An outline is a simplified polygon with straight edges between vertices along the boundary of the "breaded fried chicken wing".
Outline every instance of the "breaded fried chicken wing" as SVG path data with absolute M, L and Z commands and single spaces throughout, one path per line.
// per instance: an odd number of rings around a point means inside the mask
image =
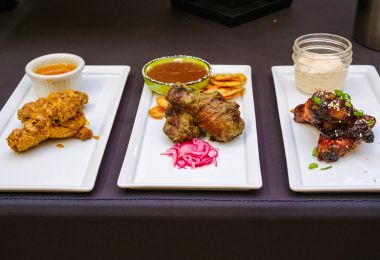
M 41 98 L 36 101 L 25 104 L 18 112 L 18 118 L 23 122 L 23 128 L 13 130 L 7 138 L 8 145 L 16 152 L 22 152 L 27 150 L 50 138 L 65 138 L 74 137 L 83 140 L 92 137 L 92 131 L 85 127 L 87 121 L 82 111 L 82 105 L 88 103 L 88 98 L 87 94 L 79 91 L 67 90 L 51 94 L 46 98 Z

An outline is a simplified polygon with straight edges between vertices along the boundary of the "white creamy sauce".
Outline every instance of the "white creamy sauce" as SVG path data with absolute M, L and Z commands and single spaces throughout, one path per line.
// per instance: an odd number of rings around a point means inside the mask
M 311 94 L 317 91 L 326 90 L 332 91 L 337 89 L 342 90 L 344 89 L 347 73 L 347 68 L 338 56 L 336 59 L 326 59 L 320 59 L 321 55 L 315 54 L 310 56 L 310 58 L 306 58 L 301 56 L 297 57 L 297 61 L 295 65 L 295 70 L 296 84 L 297 88 L 304 92 Z

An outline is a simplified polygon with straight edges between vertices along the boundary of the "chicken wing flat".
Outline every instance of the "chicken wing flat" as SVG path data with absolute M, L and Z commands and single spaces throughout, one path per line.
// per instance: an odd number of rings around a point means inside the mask
M 70 90 L 50 94 L 47 98 L 41 98 L 36 101 L 25 104 L 18 112 L 18 118 L 23 122 L 23 128 L 13 130 L 7 138 L 8 145 L 16 152 L 22 152 L 27 150 L 50 138 L 65 138 L 74 137 L 83 140 L 92 137 L 92 131 L 85 127 L 87 121 L 82 111 L 82 105 L 88 102 L 88 95 L 82 92 Z
M 173 142 L 189 140 L 200 135 L 202 130 L 209 134 L 212 140 L 223 142 L 228 142 L 243 132 L 245 126 L 244 121 L 240 116 L 239 105 L 234 102 L 228 102 L 219 92 L 205 93 L 200 93 L 182 84 L 174 86 L 170 89 L 167 96 L 170 106 L 169 113 L 166 114 L 166 122 L 164 128 L 164 132 Z M 186 120 L 186 124 L 179 123 L 180 119 Z M 171 125 L 180 125 L 182 127 L 168 127 Z M 177 138 L 179 136 L 184 138 Z M 178 122 L 175 124 L 172 122 Z M 172 118 L 174 114 L 174 119 Z
M 337 161 L 339 158 L 343 156 L 350 151 L 354 149 L 359 145 L 361 141 L 358 139 L 349 138 L 345 137 L 340 137 L 333 139 L 329 139 L 324 136 L 321 134 L 319 137 L 317 149 L 317 157 L 319 161 L 333 162 Z
M 73 117 L 77 114 L 77 112 L 82 110 L 82 106 L 88 103 L 88 96 L 86 93 L 75 90 L 68 89 L 60 92 L 51 93 L 48 97 L 44 98 L 40 98 L 34 102 L 26 103 L 22 108 L 18 110 L 18 119 L 23 122 L 30 119 L 41 120 L 52 120 L 62 122 L 64 122 Z
M 329 162 L 336 161 L 349 151 L 353 149 L 363 141 L 370 143 L 374 141 L 374 137 L 372 129 L 376 123 L 376 119 L 372 116 L 366 115 L 361 111 L 355 109 L 351 103 L 351 99 L 349 95 L 340 91 L 331 92 L 329 91 L 318 91 L 303 104 L 298 105 L 294 110 L 294 121 L 301 123 L 307 123 L 312 125 L 317 128 L 321 132 L 318 143 L 318 159 Z
M 92 131 L 85 127 L 86 123 L 86 119 L 82 113 L 78 113 L 77 115 L 62 123 L 58 124 L 50 124 L 50 122 L 45 120 L 29 120 L 25 122 L 23 128 L 13 130 L 7 139 L 9 145 L 14 151 L 19 152 L 25 151 L 29 149 L 50 138 L 62 138 L 77 137 L 83 140 L 90 138 L 92 136 Z M 83 131 L 89 131 L 91 134 L 87 134 L 88 137 L 81 138 L 81 135 L 78 135 L 78 133 Z

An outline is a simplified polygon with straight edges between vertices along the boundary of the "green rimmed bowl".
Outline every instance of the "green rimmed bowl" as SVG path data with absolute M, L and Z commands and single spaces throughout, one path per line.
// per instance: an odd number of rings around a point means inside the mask
M 206 61 L 200 58 L 186 55 L 176 55 L 172 56 L 167 56 L 155 59 L 145 64 L 142 70 L 143 77 L 145 82 L 152 91 L 161 94 L 166 95 L 169 90 L 172 86 L 177 83 L 169 83 L 161 82 L 151 78 L 147 74 L 147 72 L 154 67 L 158 65 L 174 61 L 179 62 L 191 62 L 202 66 L 207 70 L 207 74 L 203 77 L 199 79 L 192 81 L 184 83 L 188 86 L 197 90 L 204 88 L 208 83 L 211 73 L 211 65 Z

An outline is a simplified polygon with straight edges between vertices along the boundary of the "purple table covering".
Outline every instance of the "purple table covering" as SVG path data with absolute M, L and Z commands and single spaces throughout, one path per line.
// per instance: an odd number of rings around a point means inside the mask
M 1 252 L 0 259 L 120 259 L 247 259 L 299 258 L 304 259 L 374 259 L 380 257 L 376 234 L 380 227 L 380 195 L 375 193 L 349 194 L 297 194 L 289 189 L 286 164 L 271 69 L 275 65 L 290 65 L 292 43 L 296 37 L 307 33 L 320 32 L 339 34 L 353 41 L 354 64 L 370 64 L 380 70 L 380 53 L 360 46 L 352 40 L 352 35 L 356 1 L 328 1 L 296 0 L 290 8 L 234 28 L 230 28 L 171 7 L 169 1 L 140 0 L 80 1 L 70 0 L 64 1 L 20 0 L 14 11 L 0 13 L 0 108 L 5 104 L 24 74 L 24 67 L 29 60 L 44 54 L 58 52 L 71 52 L 82 56 L 88 65 L 130 65 L 131 69 L 93 191 L 88 193 L 0 193 Z M 116 184 L 128 144 L 143 84 L 140 70 L 145 63 L 154 58 L 172 54 L 187 54 L 201 57 L 213 64 L 249 64 L 252 68 L 263 188 L 257 191 L 241 192 L 180 191 L 135 191 L 119 189 Z

